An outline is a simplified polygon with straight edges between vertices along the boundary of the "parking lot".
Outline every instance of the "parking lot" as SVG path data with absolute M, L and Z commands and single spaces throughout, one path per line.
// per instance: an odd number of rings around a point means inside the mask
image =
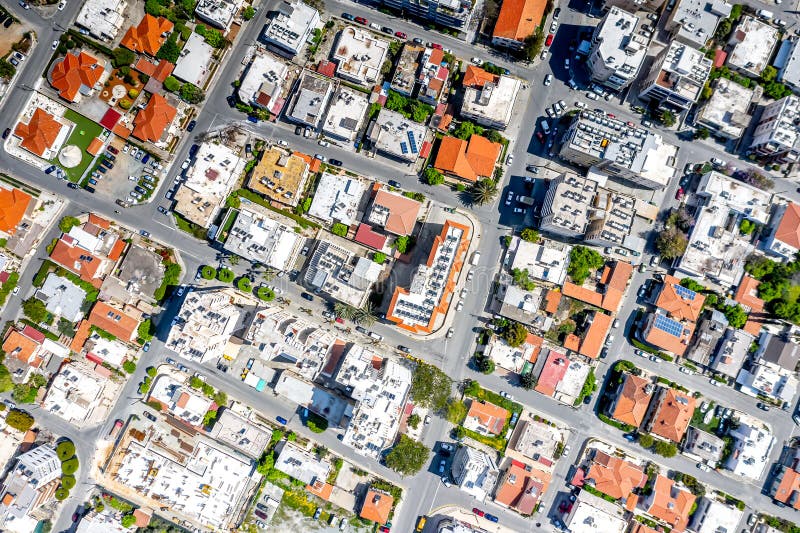
M 119 199 L 133 204 L 146 201 L 158 188 L 158 183 L 161 172 L 158 168 L 159 163 L 145 152 L 119 139 L 115 139 L 106 150 L 90 174 L 87 185 L 95 188 L 95 194 L 103 195 L 113 201 Z M 133 190 L 136 196 L 130 196 Z

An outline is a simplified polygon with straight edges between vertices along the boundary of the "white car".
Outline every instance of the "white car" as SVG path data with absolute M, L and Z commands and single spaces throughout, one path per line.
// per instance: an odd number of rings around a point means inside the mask
M 584 109 L 587 107 L 585 103 L 578 101 L 576 101 L 575 104 L 576 107 L 580 109 Z
M 558 27 L 558 23 L 559 22 L 553 21 L 550 27 L 550 33 L 556 33 Z
M 322 139 L 318 141 L 319 146 L 326 147 L 330 145 L 329 141 L 323 140 Z
M 474 273 L 470 270 L 467 275 L 466 280 L 468 282 L 472 281 Z
M 587 98 L 591 100 L 597 100 L 598 98 L 598 97 L 595 93 L 591 92 L 587 92 L 586 95 Z
M 697 463 L 697 468 L 705 472 L 707 472 L 711 471 L 711 468 L 707 465 L 703 463 Z
M 123 146 L 122 152 L 127 154 L 129 151 L 130 147 L 131 146 L 127 144 Z
M 565 445 L 563 449 L 562 456 L 566 456 L 570 453 L 571 449 L 570 445 Z
M 569 70 L 570 66 L 570 60 L 567 58 L 564 63 L 564 68 L 567 70 Z
M 324 163 L 325 162 L 327 161 L 327 158 L 324 156 L 320 154 L 315 154 L 314 158 L 318 159 L 319 160 Z
M 547 74 L 545 78 L 544 79 L 544 84 L 545 86 L 549 86 L 552 82 L 553 77 L 551 74 Z
M 54 40 L 52 43 L 51 48 L 52 50 L 56 50 L 58 48 L 59 44 L 59 40 Z
M 66 5 L 66 1 L 63 1 L 59 3 L 57 9 L 60 11 L 64 9 Z
M 182 163 L 181 168 L 182 170 L 186 170 L 190 166 L 190 162 L 189 158 Z
M 466 288 L 463 288 L 461 291 L 460 296 L 463 300 L 466 297 L 468 292 Z
M 506 161 L 506 165 L 511 165 L 513 161 L 513 157 L 514 158 L 513 154 L 509 154 Z
M 287 142 L 284 140 L 279 140 L 277 141 L 278 145 L 285 147 L 288 147 L 288 142 Z
M 446 337 L 447 338 L 452 338 L 454 334 L 454 328 L 450 327 L 447 332 Z
M 546 114 L 551 118 L 554 118 L 556 114 L 555 113 L 550 107 L 549 107 L 545 109 Z
M 19 293 L 20 292 L 20 288 L 21 287 L 17 286 L 13 289 L 12 293 L 15 295 Z
M 464 307 L 463 301 L 459 301 L 456 306 L 456 311 L 459 312 L 463 309 L 463 305 Z
M 546 49 L 542 51 L 540 55 L 540 60 L 544 61 L 547 59 L 548 53 L 548 49 L 547 51 Z

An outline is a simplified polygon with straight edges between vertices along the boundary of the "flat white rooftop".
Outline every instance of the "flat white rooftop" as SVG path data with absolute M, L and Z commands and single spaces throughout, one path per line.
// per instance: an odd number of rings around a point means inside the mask
M 234 223 L 229 230 L 227 239 L 224 244 L 225 249 L 240 256 L 255 262 L 259 262 L 281 271 L 289 270 L 293 267 L 299 251 L 302 238 L 290 227 L 271 218 L 264 213 L 243 204 L 240 209 Z
M 240 99 L 245 102 L 249 102 L 265 108 L 274 114 L 279 113 L 285 102 L 281 97 L 289 71 L 287 65 L 275 56 L 265 52 L 255 54 L 238 89 Z
M 124 12 L 127 5 L 126 0 L 87 0 L 82 3 L 82 6 L 76 20 L 76 24 L 90 31 L 90 34 L 106 41 L 113 41 L 125 22 Z
M 768 64 L 778 39 L 778 29 L 751 16 L 744 16 L 730 38 L 736 43 L 732 52 L 728 57 L 727 64 L 742 71 L 758 76 Z
M 382 39 L 376 38 L 368 29 L 352 26 L 346 26 L 339 34 L 335 45 L 332 51 L 332 59 L 337 62 L 337 75 L 343 78 L 359 84 L 368 84 L 376 82 L 388 53 L 389 43 Z
M 730 138 L 738 138 L 742 136 L 752 117 L 747 112 L 754 95 L 754 91 L 725 78 L 718 78 L 712 96 L 702 107 L 697 117 L 697 121 L 717 129 L 721 133 Z
M 345 175 L 337 175 L 324 172 L 317 187 L 309 213 L 312 216 L 329 223 L 340 222 L 348 226 L 352 225 L 358 218 L 358 207 L 370 184 L 362 179 Z
M 512 269 L 527 270 L 531 278 L 559 285 L 564 284 L 571 246 L 554 241 L 544 241 L 540 244 L 528 242 L 513 236 L 509 249 L 513 254 Z
M 202 86 L 203 81 L 208 73 L 214 51 L 214 48 L 210 46 L 200 34 L 196 33 L 192 33 L 181 51 L 180 56 L 173 71 L 172 75 L 185 82 L 191 83 L 197 86 Z
M 419 157 L 427 131 L 426 126 L 406 118 L 396 112 L 382 107 L 373 127 L 371 138 L 377 149 L 400 159 L 413 162 Z
M 322 126 L 323 132 L 330 136 L 350 142 L 354 141 L 363 124 L 369 104 L 367 96 L 360 92 L 341 85 L 334 94 Z
M 597 55 L 597 60 L 602 62 L 605 69 L 614 70 L 617 76 L 626 79 L 631 79 L 635 76 L 642 64 L 646 55 L 648 40 L 638 35 L 639 18 L 633 14 L 613 6 L 608 12 L 598 28 L 596 35 L 597 44 L 592 52 Z

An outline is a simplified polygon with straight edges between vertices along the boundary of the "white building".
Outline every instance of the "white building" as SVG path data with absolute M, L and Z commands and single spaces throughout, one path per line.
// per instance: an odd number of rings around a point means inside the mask
M 323 133 L 327 136 L 347 142 L 353 142 L 364 124 L 366 113 L 369 107 L 369 101 L 367 96 L 341 84 L 333 96 L 322 126 Z
M 595 29 L 592 39 L 592 47 L 587 60 L 587 64 L 591 72 L 591 79 L 614 90 L 619 90 L 629 85 L 636 77 L 646 56 L 649 39 L 639 33 L 639 18 L 633 14 L 616 7 L 611 7 L 601 22 Z
M 747 237 L 743 238 L 738 229 L 740 220 L 745 219 L 764 225 L 768 222 L 772 194 L 736 180 L 713 170 L 702 177 L 697 190 L 704 203 L 696 213 L 687 248 L 677 268 L 679 273 L 701 280 L 706 279 L 725 287 L 738 285 L 744 272 L 745 259 L 755 249 Z M 736 218 L 732 223 L 731 217 Z
M 800 39 L 796 37 L 792 37 L 783 41 L 781 50 L 778 57 L 784 59 L 779 66 L 776 58 L 776 67 L 780 66 L 777 79 L 795 90 L 800 89 L 800 45 Z
M 675 40 L 656 57 L 648 77 L 642 82 L 639 94 L 641 98 L 645 98 L 662 103 L 670 107 L 681 109 L 687 109 L 696 103 L 711 71 L 712 61 L 697 49 Z
M 362 307 L 368 298 L 373 286 L 379 279 L 385 267 L 345 247 L 343 242 L 339 242 L 332 237 L 327 240 L 319 240 L 304 275 L 304 282 L 309 286 L 328 295 L 332 298 L 357 308 Z
M 511 119 L 517 96 L 523 83 L 518 79 L 503 75 L 495 77 L 494 81 L 485 83 L 479 87 L 465 86 L 463 101 L 460 113 L 464 118 L 472 120 L 481 125 L 501 130 L 507 127 Z
M 112 340 L 101 336 L 94 331 L 87 339 L 84 345 L 86 352 L 86 357 L 91 361 L 101 363 L 106 363 L 119 369 L 127 357 L 129 348 L 126 344 L 117 339 Z
M 584 238 L 585 242 L 599 246 L 619 246 L 640 252 L 644 246 L 640 244 L 640 240 L 633 232 L 634 218 L 636 214 L 637 200 L 633 197 L 605 188 L 598 188 L 588 214 L 589 219 L 587 229 Z
M 318 127 L 323 117 L 324 113 L 336 85 L 334 81 L 322 75 L 304 69 L 300 77 L 285 118 L 291 121 L 314 128 Z
M 253 58 L 249 65 L 238 89 L 239 98 L 244 102 L 267 110 L 274 115 L 279 115 L 285 101 L 282 95 L 285 89 L 285 85 L 289 72 L 287 65 L 277 57 L 265 52 L 253 54 Z
M 793 261 L 800 248 L 800 204 L 790 202 L 788 203 L 780 204 L 776 206 L 772 217 L 772 229 L 764 245 L 765 250 L 769 253 L 782 258 L 787 261 Z
M 221 357 L 225 347 L 241 316 L 241 310 L 232 303 L 232 288 L 212 291 L 190 292 L 186 297 L 165 344 L 166 348 L 173 350 L 181 357 L 201 363 Z
M 375 83 L 380 77 L 383 64 L 387 57 L 389 45 L 388 41 L 377 38 L 368 30 L 360 27 L 348 26 L 339 32 L 336 42 L 332 50 L 332 58 L 337 64 L 336 72 L 338 76 L 354 83 L 368 86 Z
M 628 523 L 624 516 L 624 510 L 619 506 L 583 490 L 579 495 L 568 514 L 564 518 L 564 523 L 570 532 L 599 531 L 606 533 L 622 533 L 626 528 Z
M 223 30 L 227 30 L 234 17 L 241 7 L 242 3 L 228 0 L 200 0 L 195 9 L 195 13 L 199 18 L 213 26 Z
M 749 370 L 741 369 L 735 381 L 740 385 L 740 392 L 756 397 L 762 395 L 781 402 L 792 402 L 798 387 L 798 381 L 794 373 L 768 363 L 758 362 L 751 365 Z
M 510 269 L 527 270 L 531 279 L 547 282 L 560 286 L 565 281 L 571 246 L 556 241 L 544 240 L 540 243 L 533 243 L 525 241 L 515 235 L 511 240 L 507 253 L 512 257 Z
M 629 181 L 646 188 L 655 189 L 664 188 L 676 173 L 674 168 L 678 147 L 665 142 L 662 137 L 645 128 L 629 125 L 625 121 L 611 118 L 606 114 L 586 109 L 577 114 L 565 133 L 559 154 L 563 158 L 583 167 L 588 167 L 612 177 Z
M 80 287 L 76 285 L 66 278 L 50 272 L 41 288 L 36 291 L 36 298 L 43 302 L 47 310 L 52 314 L 64 318 L 73 323 L 78 321 L 83 315 L 81 308 L 87 293 Z
M 727 328 L 723 337 L 718 345 L 717 351 L 712 360 L 708 366 L 715 371 L 726 375 L 735 379 L 744 361 L 749 354 L 749 350 L 755 340 L 754 336 L 742 330 L 731 328 Z
M 455 452 L 451 465 L 451 473 L 453 480 L 461 489 L 476 499 L 482 501 L 493 491 L 499 475 L 499 471 L 493 459 L 485 452 L 466 446 L 460 446 Z
M 190 221 L 204 228 L 208 228 L 216 218 L 226 198 L 244 170 L 245 160 L 239 157 L 238 152 L 224 145 L 207 142 L 201 144 L 192 164 L 185 172 L 185 179 L 174 195 L 175 205 L 174 210 Z
M 753 419 L 749 424 L 740 419 L 738 428 L 730 430 L 728 434 L 734 438 L 734 449 L 725 466 L 735 474 L 758 482 L 770 461 L 769 455 L 775 439 L 769 431 L 763 428 L 763 424 Z
M 61 473 L 61 463 L 55 450 L 47 445 L 41 445 L 17 457 L 13 468 L 8 473 L 0 488 L 0 496 L 0 529 L 7 533 L 29 533 L 35 530 L 41 517 L 36 511 L 44 505 L 52 502 L 54 493 L 58 486 Z
M 127 4 L 126 0 L 87 0 L 82 3 L 81 9 L 74 24 L 89 31 L 91 36 L 106 42 L 110 42 L 115 40 L 118 33 L 122 28 L 126 21 L 124 14 Z
M 680 0 L 674 8 L 665 25 L 665 29 L 673 33 L 674 38 L 679 42 L 698 48 L 705 47 L 709 39 L 713 37 L 720 20 L 729 16 L 733 6 L 725 0 Z
M 364 196 L 371 183 L 361 178 L 324 172 L 320 179 L 308 214 L 329 224 L 337 222 L 350 226 L 361 218 L 358 210 Z
M 168 375 L 160 375 L 155 380 L 152 386 L 148 400 L 161 402 L 167 410 L 177 418 L 192 426 L 199 427 L 203 426 L 204 417 L 214 401 L 185 384 L 180 383 Z
M 331 470 L 331 464 L 323 460 L 319 460 L 315 454 L 290 442 L 286 441 L 281 444 L 279 455 L 275 461 L 274 467 L 280 471 L 308 485 L 313 484 L 315 480 L 320 480 L 324 482 L 327 478 Z
M 728 44 L 733 46 L 733 50 L 728 56 L 726 64 L 732 68 L 752 77 L 758 77 L 769 62 L 779 38 L 779 30 L 771 25 L 761 21 L 752 16 L 744 16 L 732 34 Z
M 706 497 L 704 497 L 698 500 L 697 508 L 691 519 L 689 530 L 695 533 L 710 533 L 735 532 L 743 517 L 744 512 L 716 500 Z
M 104 390 L 110 381 L 108 376 L 101 376 L 89 365 L 83 362 L 75 361 L 62 366 L 60 370 L 53 379 L 45 397 L 42 402 L 42 408 L 76 425 L 100 421 L 105 417 L 112 400 L 117 401 L 115 397 L 104 397 Z
M 200 34 L 193 32 L 182 48 L 180 56 L 172 73 L 173 76 L 185 82 L 201 87 L 209 71 L 211 65 L 214 52 L 214 48 L 210 46 Z
M 761 156 L 770 158 L 778 163 L 794 163 L 800 159 L 800 98 L 794 95 L 790 95 L 765 106 L 761 115 L 760 120 L 754 131 L 750 149 Z
M 570 173 L 564 173 L 551 181 L 541 208 L 541 220 L 540 227 L 542 231 L 569 238 L 580 238 L 585 233 L 588 226 L 588 212 L 590 203 L 596 192 L 598 185 L 595 180 Z
M 268 216 L 266 211 L 260 209 L 256 206 L 242 203 L 235 220 L 223 245 L 226 250 L 250 261 L 260 263 L 280 271 L 287 271 L 293 268 L 304 241 L 292 228 Z
M 404 117 L 399 113 L 382 107 L 377 117 L 370 127 L 368 136 L 373 146 L 373 150 L 405 162 L 414 162 L 419 158 L 427 133 L 427 129 L 425 125 L 413 121 Z
M 292 57 L 300 52 L 314 29 L 320 25 L 320 17 L 318 11 L 300 1 L 291 2 L 283 1 L 272 14 L 264 28 L 262 36 L 265 42 L 276 48 L 279 53 Z
M 336 376 L 337 385 L 344 388 L 348 395 L 357 402 L 344 436 L 343 443 L 353 447 L 358 453 L 379 460 L 381 452 L 393 444 L 402 419 L 406 398 L 411 386 L 412 374 L 407 367 L 390 358 L 384 358 L 375 352 L 358 345 L 352 345 L 346 353 Z
M 754 91 L 725 78 L 719 78 L 716 82 L 713 93 L 710 99 L 702 104 L 696 116 L 696 123 L 709 129 L 717 135 L 730 139 L 738 139 L 742 137 L 752 118 L 749 110 L 754 97 Z

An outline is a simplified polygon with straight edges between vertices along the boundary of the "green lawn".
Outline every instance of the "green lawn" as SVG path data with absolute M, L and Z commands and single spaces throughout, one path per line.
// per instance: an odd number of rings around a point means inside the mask
M 787 302 L 794 303 L 800 301 L 800 285 L 791 285 L 787 291 L 785 297 Z
M 71 145 L 75 145 L 81 149 L 82 155 L 81 163 L 75 167 L 70 169 L 64 169 L 70 181 L 74 182 L 78 182 L 81 176 L 89 166 L 94 158 L 85 150 L 94 138 L 98 137 L 102 133 L 103 129 L 100 125 L 81 115 L 68 108 L 63 116 L 68 120 L 75 123 L 75 127 L 66 142 L 64 146 Z M 54 164 L 58 164 L 58 159 L 57 157 L 50 161 Z

